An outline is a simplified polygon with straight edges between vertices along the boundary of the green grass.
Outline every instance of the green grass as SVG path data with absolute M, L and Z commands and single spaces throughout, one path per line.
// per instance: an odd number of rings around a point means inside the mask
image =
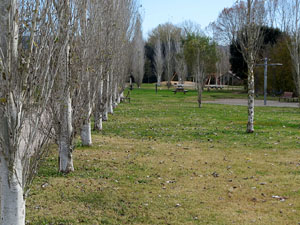
M 299 158 L 300 148 L 300 126 L 299 109 L 289 108 L 255 107 L 255 134 L 246 134 L 247 107 L 210 104 L 204 104 L 202 109 L 197 108 L 197 93 L 191 89 L 185 96 L 182 92 L 175 94 L 163 87 L 156 95 L 153 85 L 146 85 L 140 89 L 134 89 L 131 94 L 131 104 L 122 102 L 104 125 L 104 131 L 100 134 L 93 133 L 94 146 L 87 148 L 79 147 L 74 151 L 75 172 L 68 175 L 57 174 L 57 155 L 55 151 L 47 158 L 34 183 L 27 202 L 27 216 L 28 224 L 146 224 L 267 224 L 298 224 L 300 205 L 300 162 Z M 203 101 L 219 98 L 246 98 L 247 94 L 225 90 L 204 92 Z M 284 197 L 285 202 L 271 197 L 275 195 Z M 46 188 L 41 186 L 47 182 Z

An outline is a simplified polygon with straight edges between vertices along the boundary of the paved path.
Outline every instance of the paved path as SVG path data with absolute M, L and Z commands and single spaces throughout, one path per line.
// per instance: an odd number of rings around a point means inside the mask
M 238 105 L 247 106 L 248 104 L 248 103 L 247 99 L 216 99 L 218 100 L 210 101 L 204 101 L 203 103 L 223 104 L 230 105 Z M 267 106 L 276 107 L 289 107 L 296 108 L 300 105 L 296 102 L 285 102 L 273 101 L 269 100 L 268 102 L 267 100 Z M 255 106 L 264 106 L 264 101 L 262 100 L 255 100 Z

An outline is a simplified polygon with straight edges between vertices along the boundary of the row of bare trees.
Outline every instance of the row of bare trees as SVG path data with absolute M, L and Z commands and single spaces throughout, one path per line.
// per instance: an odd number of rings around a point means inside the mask
M 189 75 L 195 81 L 198 92 L 198 98 L 199 108 L 201 105 L 202 91 L 204 87 L 206 77 L 211 74 L 217 74 L 217 66 L 220 74 L 228 71 L 229 58 L 225 58 L 228 48 L 218 48 L 215 42 L 204 34 L 199 25 L 188 21 L 186 21 L 180 26 L 176 26 L 170 23 L 160 25 L 151 32 L 148 42 L 149 46 L 151 46 L 153 50 L 153 57 L 154 73 L 157 79 L 157 84 L 160 85 L 163 74 L 169 88 L 171 86 L 171 82 L 176 76 L 180 85 L 183 84 Z
M 136 0 L 33 0 L 1 0 L 0 5 L 0 142 L 0 161 L 1 225 L 25 225 L 25 200 L 31 183 L 40 163 L 40 159 L 44 156 L 52 139 L 58 145 L 59 153 L 59 171 L 65 174 L 74 170 L 72 153 L 74 149 L 74 139 L 78 133 L 81 137 L 82 144 L 88 146 L 92 144 L 91 129 L 91 116 L 94 115 L 95 121 L 94 130 L 102 130 L 102 121 L 108 120 L 108 114 L 113 112 L 115 107 L 120 103 L 128 74 L 132 71 L 131 50 L 134 45 L 136 50 L 143 52 L 143 46 L 136 44 L 136 39 L 142 39 L 139 32 L 141 22 Z M 141 53 L 138 57 L 144 58 Z
M 167 81 L 168 87 L 170 87 L 173 76 L 177 73 L 181 77 L 183 81 L 187 75 L 184 70 L 186 68 L 186 64 L 183 58 L 183 47 L 181 37 L 182 39 L 182 29 L 170 23 L 160 25 L 151 32 L 148 42 L 153 46 L 154 56 L 153 62 L 155 69 L 154 73 L 157 79 L 157 84 L 161 85 L 162 78 L 163 74 L 166 81 Z

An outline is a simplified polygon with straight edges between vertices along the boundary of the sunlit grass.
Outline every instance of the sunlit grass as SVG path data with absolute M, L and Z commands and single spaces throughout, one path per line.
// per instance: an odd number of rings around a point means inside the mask
M 173 224 L 299 224 L 300 203 L 300 128 L 299 110 L 294 108 L 257 107 L 255 111 L 255 134 L 246 134 L 247 108 L 243 106 L 204 104 L 202 109 L 197 108 L 196 91 L 190 90 L 185 96 L 182 92 L 175 95 L 170 91 L 164 88 L 156 94 L 153 84 L 141 89 L 134 89 L 131 94 L 131 103 L 120 104 L 114 113 L 104 125 L 104 131 L 100 134 L 93 134 L 94 144 L 91 148 L 78 147 L 74 154 L 75 172 L 66 176 L 57 173 L 57 155 L 55 150 L 46 160 L 33 186 L 27 202 L 27 224 Z M 246 93 L 233 93 L 228 90 L 205 92 L 204 99 L 227 98 L 246 98 Z

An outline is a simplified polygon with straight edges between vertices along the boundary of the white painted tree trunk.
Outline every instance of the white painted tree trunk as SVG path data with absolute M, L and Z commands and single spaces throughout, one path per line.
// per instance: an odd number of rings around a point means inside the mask
M 115 109 L 118 105 L 118 87 L 117 82 L 115 82 L 114 87 L 113 97 L 112 102 L 113 100 L 113 109 Z
M 96 102 L 94 112 L 94 130 L 99 131 L 101 131 L 103 129 L 102 124 L 102 117 L 103 99 L 103 80 L 100 81 L 100 82 L 98 95 L 96 99 Z
M 123 91 L 121 94 L 117 94 L 117 104 L 120 104 L 121 102 L 121 97 L 123 93 Z
M 112 94 L 110 94 L 108 104 L 108 112 L 109 114 L 113 114 L 114 112 L 113 105 Z
M 9 134 L 8 121 L 2 113 L 0 122 L 1 136 L 3 140 L 0 153 L 0 159 L 1 195 L 1 216 L 0 225 L 25 225 L 25 203 L 23 185 L 23 169 L 21 161 L 21 149 L 17 149 L 15 152 L 11 150 Z M 12 115 L 16 115 L 15 108 L 11 106 Z M 16 122 L 15 118 L 17 117 L 13 116 L 12 121 L 14 123 Z M 6 160 L 13 160 L 10 163 Z M 10 164 L 13 168 L 8 168 Z M 14 156 L 10 156 L 10 154 L 15 154 Z M 20 145 L 16 147 L 20 148 Z
M 85 146 L 91 146 L 92 144 L 91 127 L 91 123 L 89 118 L 88 120 L 86 120 L 81 128 L 81 137 L 82 145 Z
M 2 155 L 1 158 L 1 189 L 1 221 L 0 221 L 2 225 L 25 225 L 25 202 L 24 193 L 22 185 L 22 168 L 21 161 L 17 156 L 16 159 L 15 172 L 11 172 L 11 168 L 10 170 L 5 159 Z
M 63 173 L 68 173 L 74 171 L 73 163 L 72 150 L 73 152 L 72 139 L 72 134 L 73 130 L 72 123 L 72 109 L 70 93 L 68 92 L 67 96 L 64 97 L 64 104 L 62 104 L 61 109 L 61 125 L 59 137 L 59 171 Z
M 125 97 L 124 92 L 123 90 L 120 95 L 120 101 Z
M 247 133 L 253 133 L 254 131 L 254 96 L 255 92 L 254 85 L 254 75 L 253 64 L 252 66 L 250 65 L 248 69 L 249 72 L 248 77 L 248 118 L 247 129 Z
M 109 95 L 109 91 L 108 89 L 110 88 L 109 81 L 109 75 L 107 71 L 105 74 L 105 77 L 103 83 L 103 94 L 102 101 L 103 101 L 101 105 L 102 109 L 101 107 L 102 117 L 102 121 L 107 121 L 108 119 L 108 107 Z
M 107 94 L 108 98 L 107 105 L 107 111 L 109 114 L 113 114 L 114 113 L 113 106 L 113 87 L 112 83 L 113 79 L 112 80 L 113 75 L 112 77 L 112 73 L 111 71 L 108 75 L 108 83 Z
M 157 85 L 160 86 L 161 86 L 161 75 L 158 75 L 157 80 Z
M 16 130 L 21 127 L 20 118 L 21 117 L 22 105 L 18 98 L 15 99 L 12 93 L 10 93 L 10 99 L 7 104 L 8 110 L 1 106 L 0 111 L 1 111 L 0 120 L 0 136 L 1 140 L 0 151 L 0 192 L 1 196 L 0 225 L 25 225 L 25 204 L 23 178 L 23 167 L 21 159 L 22 150 L 20 148 L 20 143 L 15 145 L 18 141 L 19 137 L 18 135 L 14 136 L 15 140 L 11 140 L 9 126 Z M 18 36 L 19 32 L 18 19 L 18 6 L 16 0 L 1 0 L 0 5 L 0 28 L 2 29 L 0 35 L 0 48 L 2 49 L 2 53 L 7 60 L 6 62 L 9 68 L 9 72 L 13 75 L 15 74 L 18 57 Z M 4 113 L 7 110 L 10 117 L 8 122 L 8 120 Z M 17 111 L 16 105 L 20 106 Z
M 94 130 L 97 131 L 102 131 L 103 127 L 102 122 L 102 113 L 98 111 L 94 113 L 94 121 L 95 119 L 94 124 Z

